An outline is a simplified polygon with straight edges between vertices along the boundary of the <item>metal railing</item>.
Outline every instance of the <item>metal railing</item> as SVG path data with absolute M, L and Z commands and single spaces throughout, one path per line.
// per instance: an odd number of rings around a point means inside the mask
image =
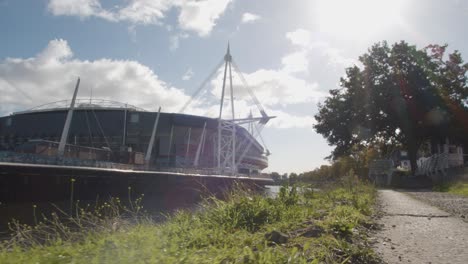
M 106 161 L 92 160 L 88 160 L 65 157 L 53 156 L 40 155 L 27 153 L 21 153 L 6 151 L 0 151 L 0 162 L 18 163 L 27 164 L 31 164 L 54 165 L 63 166 L 86 167 L 100 168 L 117 169 L 122 169 L 126 170 L 133 169 L 133 166 L 129 164 L 123 164 L 110 162 Z
M 416 174 L 419 175 L 426 175 L 433 178 L 440 173 L 445 177 L 447 173 L 447 169 L 451 168 L 462 167 L 464 166 L 463 161 L 463 155 L 457 154 L 442 153 L 440 154 L 435 154 L 429 157 L 425 157 L 421 158 L 417 161 L 418 168 Z

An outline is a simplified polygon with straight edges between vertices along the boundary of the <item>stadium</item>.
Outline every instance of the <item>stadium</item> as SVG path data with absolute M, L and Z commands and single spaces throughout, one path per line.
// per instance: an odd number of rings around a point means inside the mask
M 81 161 L 85 160 L 132 165 L 161 170 L 180 168 L 207 169 L 214 169 L 218 167 L 217 154 L 218 120 L 213 118 L 183 114 L 171 113 L 160 113 L 158 119 L 158 112 L 150 112 L 133 106 L 106 100 L 77 99 L 71 123 L 64 157 Z M 57 148 L 64 126 L 70 101 L 60 101 L 9 115 L 0 118 L 0 148 L 3 152 L 26 153 L 37 155 L 54 157 L 57 153 Z M 247 129 L 239 125 L 235 125 L 236 150 L 235 159 L 237 173 L 248 174 L 256 174 L 268 166 L 268 161 L 263 148 Z M 147 162 L 143 160 L 149 146 L 155 122 L 157 126 L 150 158 Z
M 187 106 L 198 97 L 222 64 L 217 65 L 210 75 L 198 88 L 178 113 L 169 113 L 162 111 L 153 112 L 130 105 L 108 100 L 90 98 L 77 99 L 80 82 L 79 77 L 71 100 L 58 101 L 0 117 L 0 203 L 13 202 L 45 202 L 71 200 L 94 200 L 98 197 L 129 197 L 135 194 L 145 194 L 150 205 L 160 208 L 175 208 L 179 205 L 191 204 L 199 198 L 201 194 L 222 195 L 234 185 L 240 183 L 252 190 L 259 190 L 274 181 L 260 172 L 268 166 L 269 152 L 263 142 L 260 132 L 270 119 L 254 94 L 245 83 L 245 79 L 232 61 L 229 50 L 224 57 L 224 76 L 221 96 L 219 100 L 219 116 L 215 118 L 186 114 Z M 261 115 L 244 117 L 235 116 L 231 63 L 246 87 L 249 96 Z M 223 114 L 223 107 L 229 115 Z M 263 144 L 257 141 L 257 136 Z
M 77 99 L 80 79 L 78 78 L 73 96 L 71 101 L 65 100 L 47 104 L 0 118 L 0 162 L 11 162 L 125 169 L 137 170 L 166 171 L 185 169 L 189 174 L 201 169 L 204 174 L 236 175 L 241 174 L 257 174 L 267 167 L 269 152 L 256 139 L 264 125 L 273 117 L 268 116 L 232 59 L 228 45 L 227 52 L 223 59 L 205 80 L 179 113 L 162 113 L 160 108 L 158 112 L 150 112 L 137 107 L 109 100 Z M 224 73 L 218 118 L 213 118 L 183 114 L 186 108 L 201 92 L 224 63 Z M 258 117 L 236 118 L 234 107 L 234 97 L 232 67 L 238 75 L 254 104 L 262 115 Z M 223 107 L 231 112 L 232 117 L 227 119 L 223 117 Z

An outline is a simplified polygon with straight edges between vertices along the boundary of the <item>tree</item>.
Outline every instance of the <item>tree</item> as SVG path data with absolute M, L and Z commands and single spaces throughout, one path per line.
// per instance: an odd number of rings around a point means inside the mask
M 298 176 L 296 173 L 290 173 L 288 178 L 289 182 L 289 184 L 295 184 L 297 182 Z
M 279 183 L 281 180 L 281 175 L 277 172 L 271 172 L 270 177 L 272 178 L 275 183 Z
M 402 41 L 391 46 L 384 42 L 373 45 L 368 52 L 360 57 L 361 67 L 354 66 L 346 69 L 346 77 L 341 78 L 340 88 L 331 90 L 328 98 L 319 107 L 319 112 L 315 117 L 318 123 L 313 127 L 328 140 L 329 144 L 335 146 L 330 158 L 335 159 L 348 155 L 352 155 L 353 151 L 376 145 L 400 145 L 407 149 L 414 174 L 416 169 L 417 150 L 425 140 L 442 140 L 446 137 L 464 139 L 464 133 L 468 132 L 468 90 L 466 73 L 468 69 L 468 64 L 464 64 L 459 52 L 448 53 L 448 59 L 444 60 L 447 46 L 431 45 L 423 49 L 418 49 Z

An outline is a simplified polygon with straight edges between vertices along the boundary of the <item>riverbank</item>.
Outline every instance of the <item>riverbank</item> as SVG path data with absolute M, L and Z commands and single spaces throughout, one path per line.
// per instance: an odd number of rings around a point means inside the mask
M 316 191 L 309 187 L 295 188 L 282 188 L 278 196 L 273 198 L 238 189 L 229 195 L 228 200 L 208 199 L 200 205 L 200 210 L 180 211 L 169 217 L 162 223 L 156 223 L 148 219 L 139 218 L 135 221 L 127 221 L 120 223 L 117 217 L 101 223 L 98 229 L 89 228 L 64 230 L 61 236 L 52 236 L 47 240 L 28 244 L 20 239 L 3 243 L 0 250 L 0 263 L 244 263 L 374 263 L 378 261 L 367 242 L 367 227 L 373 226 L 371 218 L 376 193 L 373 187 L 360 183 L 356 179 L 347 181 Z

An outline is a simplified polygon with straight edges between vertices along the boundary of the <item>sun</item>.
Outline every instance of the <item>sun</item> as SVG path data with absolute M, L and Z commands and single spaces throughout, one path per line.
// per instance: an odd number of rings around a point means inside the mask
M 314 20 L 320 31 L 327 34 L 358 38 L 380 32 L 402 23 L 401 14 L 404 8 L 405 0 L 317 0 L 314 9 Z

